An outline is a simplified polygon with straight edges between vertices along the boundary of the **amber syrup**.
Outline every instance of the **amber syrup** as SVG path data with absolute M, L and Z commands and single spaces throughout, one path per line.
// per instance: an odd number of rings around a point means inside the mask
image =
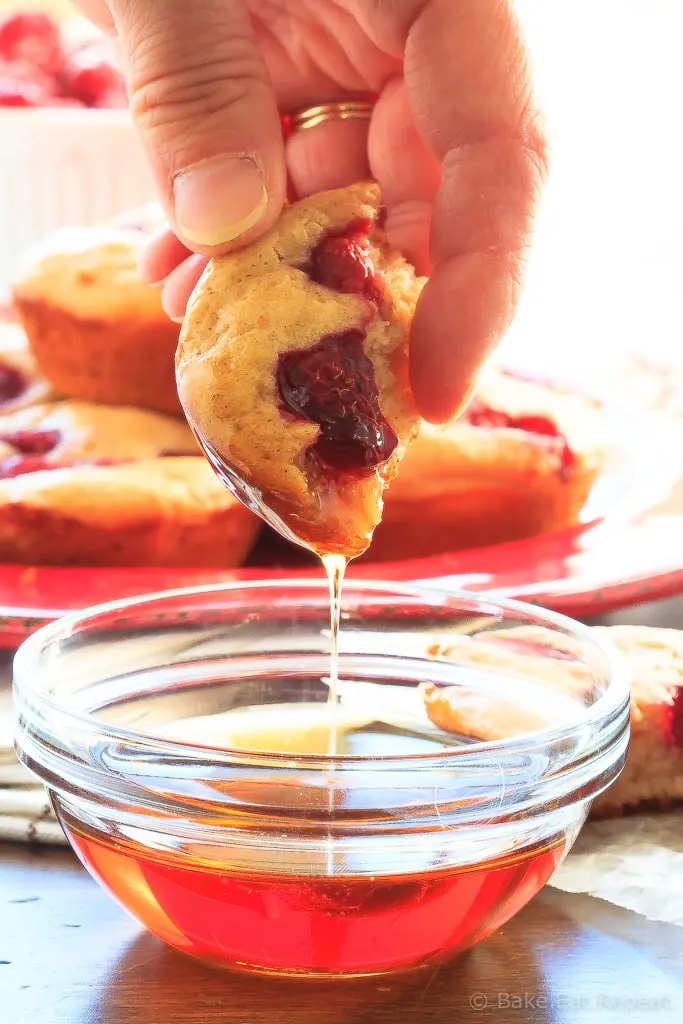
M 348 558 L 318 550 L 328 580 L 330 597 L 330 654 L 327 704 L 317 708 L 307 733 L 295 717 L 309 713 L 295 705 L 279 705 L 269 730 L 258 725 L 258 708 L 238 709 L 255 715 L 242 734 L 242 749 L 266 754 L 287 747 L 293 754 L 326 755 L 326 786 L 319 788 L 320 808 L 329 815 L 330 827 L 319 849 L 311 839 L 317 808 L 309 804 L 297 822 L 287 807 L 269 806 L 271 817 L 287 819 L 288 870 L 267 851 L 258 851 L 253 871 L 231 863 L 231 849 L 208 851 L 199 844 L 182 850 L 145 846 L 142 833 L 107 835 L 62 816 L 63 824 L 86 867 L 151 931 L 174 947 L 209 962 L 255 971 L 309 976 L 366 975 L 411 968 L 445 959 L 494 932 L 544 886 L 568 847 L 566 835 L 473 865 L 444 868 L 438 828 L 432 846 L 426 838 L 424 855 L 408 864 L 395 857 L 381 835 L 351 856 L 334 837 L 332 823 L 343 810 L 348 820 L 357 793 L 344 789 L 340 761 L 348 752 L 365 758 L 433 752 L 445 745 L 432 737 L 382 732 L 382 723 L 361 720 L 353 727 L 344 726 L 345 702 L 339 703 L 339 646 L 342 588 Z M 369 431 L 358 431 L 359 407 L 374 432 L 375 448 L 362 454 L 361 466 L 370 469 L 388 458 L 399 440 L 381 414 L 373 370 L 355 333 L 327 337 L 311 352 L 281 355 L 277 371 L 280 394 L 289 413 L 322 425 L 313 454 L 334 473 L 358 469 L 359 445 Z M 340 291 L 359 290 L 375 302 L 379 295 L 355 242 L 346 244 L 358 266 L 351 277 L 337 238 L 313 258 L 310 274 Z M 304 544 L 258 495 L 203 442 L 206 453 L 223 480 L 285 538 Z M 334 379 L 343 383 L 320 394 L 309 382 L 329 379 L 330 358 Z M 362 792 L 364 800 L 389 816 L 381 794 Z M 232 746 L 226 729 L 216 745 Z M 347 392 L 355 395 L 353 409 L 344 404 Z M 337 552 L 346 538 L 335 538 Z M 425 782 L 415 777 L 416 791 Z M 362 811 L 357 832 L 362 835 Z
M 71 820 L 67 813 L 60 812 L 62 823 L 84 864 L 137 919 L 168 944 L 206 962 L 255 972 L 326 977 L 376 974 L 411 969 L 444 960 L 495 932 L 543 887 L 563 857 L 568 842 L 564 834 L 496 859 L 465 867 L 440 868 L 438 832 L 421 865 L 413 863 L 400 873 L 373 872 L 373 860 L 384 860 L 383 840 L 379 836 L 361 860 L 347 858 L 334 846 L 332 828 L 317 854 L 309 853 L 310 821 L 288 821 L 288 840 L 302 842 L 302 873 L 284 873 L 277 862 L 250 871 L 233 866 L 227 847 L 223 864 L 204 854 L 200 845 L 191 850 L 154 849 L 142 842 L 140 833 L 109 835 Z M 326 704 L 274 705 L 273 711 L 259 717 L 258 709 L 243 708 L 213 716 L 211 737 L 202 731 L 208 720 L 190 719 L 173 723 L 173 735 L 211 746 L 223 744 L 253 750 L 329 755 L 327 807 L 330 818 L 353 805 L 353 794 L 334 782 L 335 762 L 348 754 L 364 757 L 426 753 L 443 750 L 447 740 L 386 726 L 338 703 L 340 602 L 345 559 L 327 557 L 325 566 L 330 584 L 330 663 Z M 202 805 L 197 806 L 197 825 L 201 826 Z M 421 777 L 415 777 L 416 788 L 425 783 Z
M 120 902 L 153 933 L 177 949 L 210 963 L 261 972 L 315 976 L 376 974 L 421 966 L 446 959 L 492 934 L 524 906 L 546 883 L 562 858 L 567 841 L 563 838 L 476 866 L 394 875 L 302 875 L 242 872 L 183 858 L 171 851 L 155 851 L 132 840 L 88 833 L 63 817 L 63 824 L 84 864 Z
M 330 776 L 328 787 L 328 809 L 331 819 L 334 814 L 335 806 L 335 793 L 333 778 L 335 768 L 333 759 L 337 754 L 338 750 L 336 717 L 335 713 L 339 700 L 338 686 L 339 680 L 339 636 L 341 620 L 341 602 L 344 576 L 348 562 L 344 556 L 328 554 L 320 557 L 327 577 L 330 596 L 330 666 L 328 683 L 329 731 L 329 746 L 328 753 L 331 760 L 329 768 Z M 333 838 L 331 832 L 328 838 L 328 858 L 327 873 L 332 876 L 334 869 L 334 859 Z
M 339 673 L 339 639 L 341 616 L 341 605 L 343 581 L 347 565 L 347 560 L 344 556 L 327 554 L 321 558 L 328 582 L 330 597 L 330 670 L 328 682 L 328 703 L 333 707 L 338 703 L 339 697 L 338 691 Z M 333 747 L 329 752 L 332 757 L 335 753 Z M 334 737 L 334 729 L 331 729 L 331 737 Z

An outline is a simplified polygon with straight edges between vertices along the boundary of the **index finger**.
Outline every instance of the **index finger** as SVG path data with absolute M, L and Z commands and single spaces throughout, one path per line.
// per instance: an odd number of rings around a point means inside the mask
M 411 378 L 415 397 L 423 415 L 432 422 L 445 422 L 457 412 L 483 360 L 505 332 L 517 306 L 532 226 L 547 170 L 545 141 L 533 95 L 528 59 L 519 26 L 507 0 L 400 0 L 396 7 L 414 8 L 415 17 L 407 32 L 405 47 L 405 79 L 418 131 L 441 164 L 441 179 L 434 206 L 431 239 L 432 274 L 418 304 L 411 333 Z

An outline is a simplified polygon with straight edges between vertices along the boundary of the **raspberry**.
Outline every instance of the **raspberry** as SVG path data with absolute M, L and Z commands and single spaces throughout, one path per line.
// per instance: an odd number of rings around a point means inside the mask
M 398 445 L 397 436 L 380 411 L 373 365 L 364 352 L 362 331 L 352 330 L 345 333 L 326 337 L 314 347 L 303 351 L 291 351 L 280 356 L 277 371 L 278 384 L 284 407 L 296 416 L 319 424 L 323 431 L 310 451 L 318 461 L 329 468 L 341 471 L 367 472 L 387 460 Z
M 561 435 L 556 424 L 547 417 L 539 415 L 516 416 L 512 421 L 515 428 L 538 435 L 552 437 L 560 437 Z
M 22 393 L 26 391 L 28 384 L 26 377 L 17 369 L 5 363 L 0 362 L 0 405 L 16 400 Z
M 683 751 L 683 687 L 679 687 L 676 692 L 673 703 L 671 707 L 669 723 L 669 735 L 670 741 Z
M 0 106 L 9 107 L 36 107 L 49 105 L 52 97 L 52 87 L 50 81 L 39 71 L 24 62 L 6 62 L 0 60 Z
M 58 23 L 47 14 L 37 12 L 11 15 L 0 22 L 0 56 L 7 61 L 25 62 L 48 76 L 55 76 L 60 73 L 65 61 L 65 55 Z
M 463 420 L 471 425 L 493 428 L 504 428 L 517 429 L 538 435 L 561 438 L 561 434 L 556 424 L 548 417 L 541 415 L 532 415 L 512 416 L 502 411 L 491 408 L 476 398 L 470 405 L 463 416 Z
M 122 74 L 109 56 L 104 55 L 99 47 L 87 47 L 77 52 L 70 59 L 63 73 L 63 91 L 68 97 L 77 99 L 88 106 L 95 107 L 117 105 L 126 105 L 127 100 L 121 100 L 125 95 L 125 86 Z
M 493 409 L 476 398 L 470 405 L 463 415 L 462 421 L 476 427 L 518 429 L 540 437 L 547 437 L 561 445 L 560 456 L 561 472 L 565 475 L 570 473 L 575 463 L 575 457 L 566 440 L 554 422 L 548 417 L 541 415 L 512 416 L 502 411 Z
M 480 400 L 475 399 L 469 406 L 463 415 L 462 420 L 471 425 L 492 428 L 503 428 L 511 426 L 511 418 L 506 414 L 485 405 Z
M 33 430 L 28 429 L 0 434 L 0 441 L 13 446 L 22 455 L 43 455 L 55 450 L 61 439 L 61 432 L 53 429 L 39 429 Z
M 324 236 L 312 252 L 309 270 L 309 276 L 316 282 L 341 292 L 361 295 L 373 303 L 379 303 L 383 295 L 379 286 L 368 239 L 364 237 L 361 228 L 341 235 L 331 234 Z

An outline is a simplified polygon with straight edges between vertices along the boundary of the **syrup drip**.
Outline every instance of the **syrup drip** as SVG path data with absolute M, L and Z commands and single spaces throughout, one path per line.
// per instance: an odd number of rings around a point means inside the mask
M 203 443 L 204 450 L 219 477 L 240 500 L 283 536 L 293 542 L 309 548 L 316 556 L 320 557 L 328 582 L 330 598 L 330 666 L 328 682 L 328 704 L 331 709 L 336 708 L 339 702 L 338 693 L 338 642 L 340 626 L 342 589 L 344 576 L 349 560 L 346 556 L 332 553 L 324 554 L 308 546 L 265 503 L 258 492 L 247 484 L 207 445 Z M 336 754 L 336 728 L 333 710 L 330 714 L 330 757 Z
M 327 576 L 330 596 L 330 666 L 328 686 L 329 758 L 335 758 L 338 752 L 338 729 L 337 710 L 339 702 L 338 684 L 339 680 L 339 636 L 341 616 L 341 603 L 343 582 L 348 560 L 342 555 L 328 554 L 320 557 Z M 335 792 L 333 782 L 335 764 L 331 761 L 328 791 L 328 809 L 331 819 L 335 810 Z M 327 843 L 327 872 L 329 876 L 334 873 L 334 856 L 333 839 L 330 832 Z
M 331 486 L 342 485 L 345 478 L 369 475 L 390 458 L 400 440 L 381 412 L 374 366 L 364 350 L 365 329 L 355 329 L 322 337 L 318 344 L 305 351 L 293 350 L 280 354 L 274 375 L 284 414 L 319 424 L 321 434 L 307 452 L 316 470 L 322 469 Z M 304 539 L 267 504 L 262 495 L 199 436 L 199 440 L 214 469 L 235 495 L 287 539 L 312 550 L 321 559 L 328 581 L 330 600 L 330 663 L 328 680 L 327 725 L 329 732 L 328 755 L 333 760 L 339 753 L 339 638 L 343 579 L 349 559 L 348 554 L 325 553 Z M 383 300 L 383 286 L 375 268 L 369 238 L 370 220 L 350 223 L 344 232 L 323 234 L 303 270 L 314 281 L 336 292 L 355 294 L 377 308 Z M 334 813 L 334 760 L 330 761 L 329 812 Z M 354 549 L 350 537 L 345 546 L 353 555 Z
M 327 577 L 330 595 L 330 665 L 328 703 L 332 706 L 336 706 L 339 700 L 338 690 L 339 672 L 339 636 L 341 613 L 341 602 L 343 582 L 348 562 L 343 555 L 326 554 L 321 559 Z M 331 755 L 336 752 L 331 750 Z

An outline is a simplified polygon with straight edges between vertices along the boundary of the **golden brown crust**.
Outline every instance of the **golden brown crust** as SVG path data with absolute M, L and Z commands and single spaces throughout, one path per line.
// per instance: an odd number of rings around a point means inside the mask
M 69 397 L 115 405 L 136 406 L 178 416 L 182 413 L 176 392 L 173 359 L 179 328 L 160 311 L 158 318 L 145 320 L 123 312 L 119 319 L 75 316 L 72 312 L 53 307 L 45 301 L 14 295 L 17 313 L 29 338 L 38 366 L 57 392 Z
M 159 290 L 150 287 L 142 280 L 137 265 L 149 232 L 110 224 L 98 227 L 63 228 L 49 235 L 27 254 L 12 286 L 12 298 L 40 302 L 84 320 L 93 319 L 109 320 L 128 319 L 155 320 L 163 315 Z M 135 211 L 131 214 L 138 219 L 148 216 Z
M 556 530 L 576 524 L 604 460 L 605 426 L 601 410 L 591 398 L 520 380 L 489 368 L 480 382 L 475 398 L 510 416 L 543 416 L 552 420 L 566 439 L 573 457 L 569 466 L 562 463 L 562 444 L 523 430 L 503 427 L 490 428 L 458 422 L 445 429 L 425 425 L 409 449 L 386 495 L 383 520 L 376 532 L 369 555 L 374 561 L 421 557 L 456 549 L 506 542 Z
M 421 284 L 401 257 L 388 251 L 381 232 L 373 228 L 370 238 L 374 263 L 384 276 L 386 297 L 380 312 L 359 295 L 338 292 L 313 282 L 302 269 L 318 241 L 328 232 L 341 231 L 359 221 L 375 222 L 380 200 L 378 187 L 367 183 L 311 197 L 286 208 L 276 226 L 262 239 L 242 251 L 210 262 L 190 302 L 176 357 L 179 395 L 196 431 L 299 540 L 318 550 L 354 555 L 365 549 L 381 514 L 381 496 L 387 480 L 393 476 L 404 446 L 415 430 L 417 419 L 407 379 L 407 338 L 410 319 Z M 321 433 L 316 423 L 283 413 L 276 383 L 277 359 L 283 352 L 311 349 L 324 337 L 356 329 L 365 331 L 364 350 L 374 366 L 381 411 L 402 442 L 388 461 L 364 478 L 344 476 L 333 485 L 312 467 L 305 455 Z
M 554 724 L 550 716 L 527 707 L 520 707 L 511 701 L 505 701 L 480 691 L 449 687 L 441 688 L 426 682 L 419 687 L 429 717 L 433 724 L 444 731 L 475 739 L 500 740 L 545 729 Z
M 493 669 L 503 668 L 508 675 L 541 682 L 559 694 L 570 694 L 573 700 L 591 694 L 591 676 L 584 663 L 585 653 L 582 643 L 551 629 L 535 626 L 519 626 L 513 628 L 491 630 L 474 636 L 452 639 L 446 644 L 439 642 L 433 643 L 428 652 L 431 657 L 456 661 L 474 668 Z
M 673 702 L 683 683 L 683 631 L 650 627 L 620 626 L 600 630 L 624 655 L 631 674 L 631 741 L 624 770 L 613 786 L 596 800 L 593 809 L 594 815 L 605 817 L 636 810 L 655 807 L 669 809 L 683 799 L 683 750 L 673 742 L 670 733 L 670 719 Z
M 258 520 L 228 493 L 202 457 L 156 459 L 117 466 L 92 466 L 51 470 L 0 481 L 0 562 L 42 565 L 159 566 L 218 567 L 239 565 L 249 552 L 258 531 Z
M 648 808 L 668 809 L 683 799 L 683 750 L 671 739 L 670 722 L 673 703 L 683 684 L 683 631 L 645 627 L 618 626 L 601 628 L 597 631 L 621 651 L 631 678 L 631 740 L 624 770 L 615 783 L 595 800 L 592 810 L 594 816 L 605 817 Z M 463 639 L 445 647 L 436 645 L 432 653 L 436 657 L 457 659 L 463 663 L 495 668 L 544 682 L 554 694 L 571 692 L 576 696 L 590 686 L 590 674 L 577 662 L 549 659 L 532 650 L 524 651 L 524 644 L 536 644 L 572 654 L 571 644 L 565 637 L 559 644 L 553 631 L 531 628 L 489 632 L 475 642 Z M 481 694 L 461 696 L 457 688 L 441 689 L 427 685 L 422 691 L 428 716 L 440 728 L 484 740 L 500 739 L 531 731 L 552 724 L 548 709 L 507 708 L 499 699 L 490 700 Z M 522 641 L 522 647 L 506 647 L 506 641 Z
M 41 455 L 47 464 L 62 465 L 72 462 L 102 459 L 123 460 L 150 459 L 167 452 L 174 454 L 193 453 L 197 451 L 197 445 L 189 428 L 178 420 L 149 410 L 124 407 L 104 406 L 86 402 L 62 401 L 32 406 L 0 418 L 0 459 L 18 453 L 11 437 L 37 431 L 55 431 L 58 438 L 53 448 Z
M 61 230 L 52 234 L 29 255 L 12 289 L 12 298 L 41 370 L 60 395 L 112 404 L 136 405 L 178 415 L 180 410 L 175 387 L 173 358 L 179 330 L 163 313 L 160 289 L 148 286 L 139 275 L 138 262 L 147 234 L 162 220 L 157 206 L 152 205 L 125 214 L 119 225 Z

